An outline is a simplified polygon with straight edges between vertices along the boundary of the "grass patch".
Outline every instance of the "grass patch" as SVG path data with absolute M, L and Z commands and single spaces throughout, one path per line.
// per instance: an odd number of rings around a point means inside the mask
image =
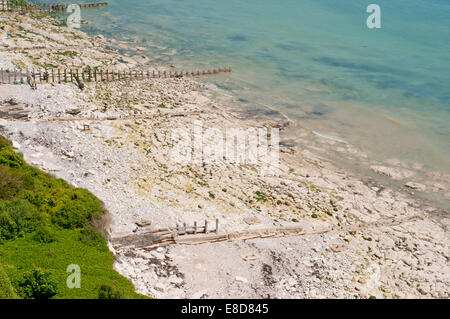
M 67 57 L 73 58 L 77 56 L 78 54 L 77 52 L 73 51 L 60 51 L 56 52 L 57 55 L 61 55 Z
M 310 184 L 312 185 L 307 186 L 308 189 L 312 191 L 319 192 L 320 190 L 316 185 Z
M 42 66 L 46 69 L 57 69 L 58 67 L 59 66 L 51 63 L 43 63 Z
M 256 195 L 255 198 L 257 202 L 263 201 L 261 202 L 267 202 L 268 200 L 264 193 L 263 193 L 260 191 L 256 191 L 255 194 Z
M 38 267 L 49 272 L 49 277 L 56 285 L 56 294 L 53 298 L 60 299 L 97 298 L 99 289 L 103 285 L 111 286 L 118 290 L 123 298 L 139 298 L 140 296 L 134 292 L 133 284 L 112 269 L 114 258 L 113 254 L 109 251 L 104 240 L 94 243 L 90 237 L 87 244 L 82 230 L 76 229 L 74 230 L 55 230 L 55 241 L 48 243 L 39 243 L 35 241 L 32 234 L 28 234 L 21 238 L 3 242 L 0 246 L 0 261 L 16 291 L 20 291 L 20 284 L 23 280 L 26 273 Z M 70 273 L 65 272 L 70 264 L 76 264 L 80 266 L 81 274 L 81 288 L 69 289 L 65 283 Z M 1 290 L 0 295 L 5 294 Z
M 7 274 L 3 268 L 1 264 L 0 265 L 0 299 L 16 299 L 17 295 L 13 287 Z

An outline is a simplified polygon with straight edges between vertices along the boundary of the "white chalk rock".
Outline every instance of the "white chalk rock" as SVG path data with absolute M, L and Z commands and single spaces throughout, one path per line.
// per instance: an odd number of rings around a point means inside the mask
M 169 281 L 173 284 L 181 284 L 183 281 L 183 279 L 177 276 L 171 276 L 169 279 Z
M 207 290 L 201 290 L 201 291 L 194 293 L 191 298 L 194 299 L 199 299 L 203 297 L 203 296 L 207 294 Z
M 0 127 L 5 126 L 8 124 L 8 121 L 3 119 L 0 119 Z
M 12 141 L 12 145 L 13 149 L 18 150 L 22 147 L 21 146 L 17 141 Z
M 60 168 L 54 164 L 50 163 L 43 163 L 43 169 L 46 171 L 51 171 L 55 172 L 60 170 Z
M 413 182 L 409 182 L 405 184 L 406 187 L 417 190 L 421 191 L 425 191 L 426 190 L 426 186 L 422 184 Z
M 156 284 L 155 284 L 153 288 L 158 291 L 160 292 L 164 292 L 166 288 L 165 286 L 159 283 L 158 283 Z
M 68 152 L 64 152 L 64 155 L 69 158 L 74 158 L 75 156 L 74 152 L 70 151 L 66 151 Z
M 240 276 L 236 276 L 235 279 L 235 280 L 240 282 L 247 283 L 249 282 L 248 279 L 245 278 Z
M 400 180 L 402 179 L 411 177 L 415 173 L 411 171 L 403 168 L 391 167 L 381 166 L 377 165 L 373 165 L 369 167 L 375 172 L 379 174 L 387 176 L 395 180 Z
M 159 253 L 156 251 L 151 251 L 151 253 L 150 254 L 155 258 L 159 260 L 164 260 L 164 255 L 160 253 Z

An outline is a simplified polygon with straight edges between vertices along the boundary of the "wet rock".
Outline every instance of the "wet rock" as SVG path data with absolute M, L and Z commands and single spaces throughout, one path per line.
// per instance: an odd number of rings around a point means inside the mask
M 414 172 L 411 171 L 406 169 L 393 167 L 389 167 L 376 165 L 373 165 L 369 167 L 375 172 L 379 174 L 387 176 L 395 180 L 399 180 L 403 179 L 408 178 L 414 175 Z
M 414 182 L 409 182 L 405 184 L 406 187 L 412 189 L 421 191 L 425 191 L 426 190 L 426 186 L 422 184 Z

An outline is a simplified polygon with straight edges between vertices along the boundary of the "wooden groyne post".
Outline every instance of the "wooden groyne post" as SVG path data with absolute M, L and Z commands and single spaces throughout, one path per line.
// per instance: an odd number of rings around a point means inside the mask
M 216 228 L 213 230 L 209 230 L 208 227 L 208 222 L 206 219 L 204 222 L 204 226 L 199 226 L 198 222 L 196 221 L 194 222 L 192 227 L 188 226 L 187 223 L 183 223 L 183 227 L 180 227 L 177 223 L 175 230 L 175 234 L 181 236 L 185 235 L 192 234 L 196 235 L 201 233 L 206 234 L 209 232 L 213 232 L 218 233 L 219 229 L 219 219 L 216 219 L 215 222 Z
M 27 73 L 36 83 L 36 79 L 38 79 L 40 84 L 44 82 L 49 83 L 73 82 L 75 78 L 85 82 L 109 82 L 125 80 L 137 81 L 142 80 L 156 78 L 180 78 L 185 76 L 188 77 L 211 74 L 215 74 L 231 72 L 231 68 L 223 68 L 215 69 L 209 74 L 207 70 L 189 71 L 167 71 L 161 72 L 136 70 L 134 71 L 117 71 L 105 70 L 88 67 L 84 67 L 81 71 L 78 69 L 41 69 L 23 72 L 25 71 L 14 69 L 15 70 L 1 69 L 0 73 L 1 84 L 24 84 L 23 77 L 27 77 Z M 21 82 L 16 81 L 20 78 Z M 94 70 L 92 75 L 92 69 Z
M 107 6 L 109 4 L 106 2 L 78 3 L 61 3 L 53 1 L 46 3 L 35 3 L 31 0 L 25 2 L 19 2 L 12 0 L 0 0 L 0 10 L 5 11 L 11 11 L 17 9 L 22 12 L 36 11 L 49 12 L 58 12 L 65 11 L 69 5 L 74 4 L 84 9 L 89 8 L 95 8 Z

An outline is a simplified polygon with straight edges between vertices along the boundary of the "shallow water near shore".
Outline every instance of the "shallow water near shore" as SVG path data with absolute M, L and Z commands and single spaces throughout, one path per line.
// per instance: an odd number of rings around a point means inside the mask
M 426 171 L 450 172 L 450 58 L 450 31 L 448 27 L 450 16 L 450 2 L 443 0 L 377 1 L 381 8 L 382 28 L 370 30 L 366 25 L 368 1 L 320 0 L 249 1 L 185 0 L 132 0 L 128 1 L 110 0 L 107 8 L 82 11 L 82 18 L 90 22 L 81 29 L 91 34 L 101 33 L 136 47 L 144 47 L 153 64 L 189 69 L 217 66 L 233 66 L 233 73 L 229 76 L 207 78 L 220 92 L 236 97 L 236 106 L 248 109 L 266 107 L 280 112 L 298 123 L 302 129 L 348 143 L 378 162 L 395 158 L 419 164 Z M 289 137 L 295 140 L 296 131 L 290 132 Z

